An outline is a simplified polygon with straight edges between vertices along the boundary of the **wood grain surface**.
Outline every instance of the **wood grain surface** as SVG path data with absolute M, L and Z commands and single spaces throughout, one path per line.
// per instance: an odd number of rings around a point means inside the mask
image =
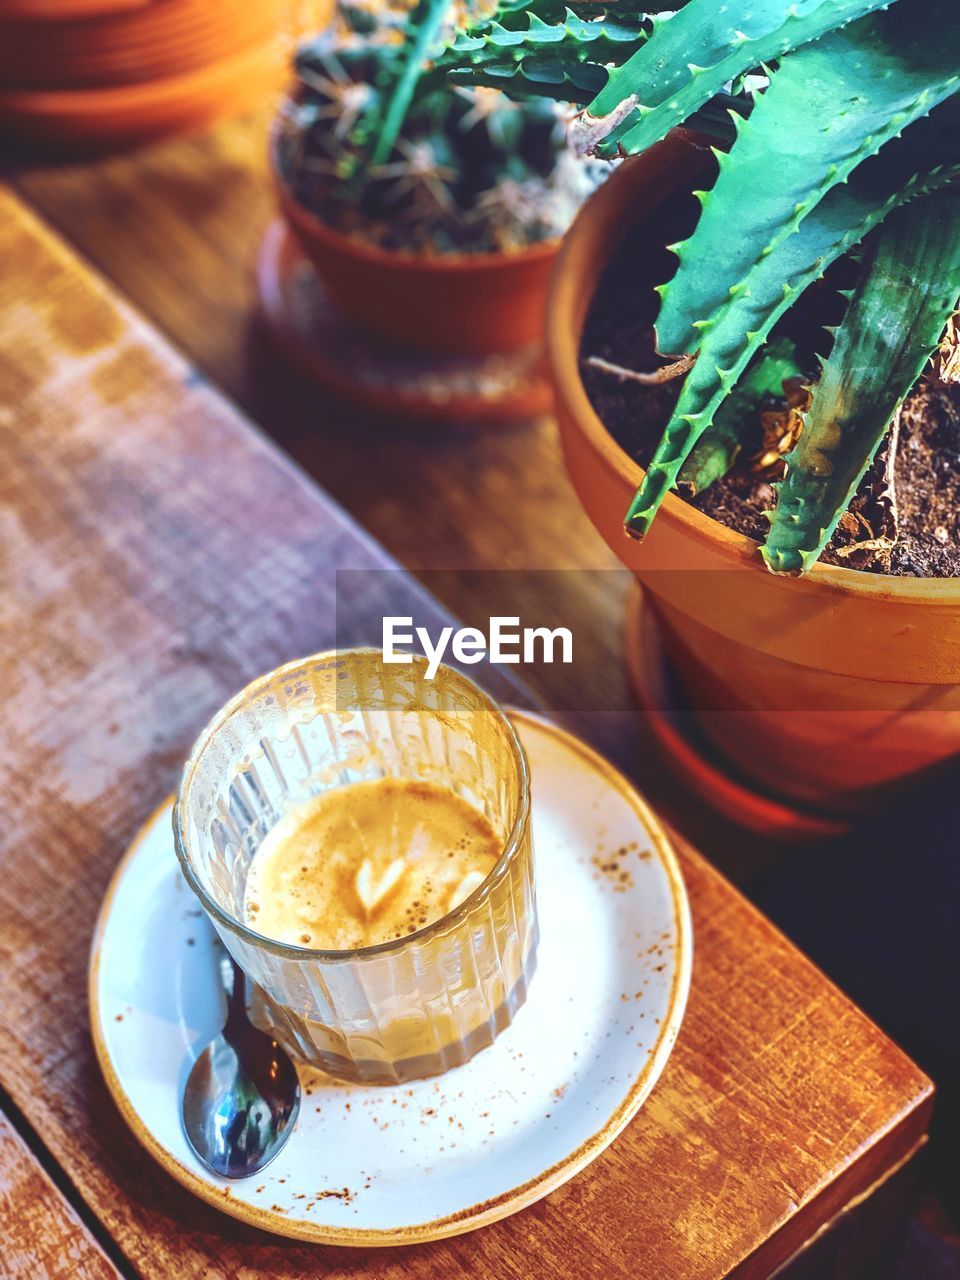
M 52 1280 L 117 1280 L 118 1272 L 7 1118 L 0 1112 L 0 1279 L 5 1280 L 23 1280 L 27 1277 L 48 1277 Z
M 684 842 L 677 842 L 692 902 L 696 943 L 693 989 L 683 1031 L 663 1078 L 637 1120 L 591 1168 L 545 1202 L 473 1236 L 400 1251 L 356 1253 L 274 1240 L 197 1203 L 142 1153 L 118 1117 L 95 1068 L 86 1023 L 84 984 L 90 933 L 110 872 L 142 818 L 171 787 L 188 744 L 211 711 L 255 672 L 333 641 L 335 567 L 386 567 L 389 559 L 76 258 L 8 191 L 0 205 L 0 475 L 0 680 L 5 704 L 0 729 L 0 800 L 5 816 L 2 840 L 0 1080 L 136 1271 L 146 1276 L 449 1276 L 460 1271 L 518 1276 L 640 1276 L 660 1280 L 767 1275 L 855 1197 L 895 1167 L 924 1136 L 932 1086 L 907 1058 Z M 368 640 L 386 605 L 427 607 L 409 576 L 388 574 L 396 596 L 358 591 L 340 605 L 340 634 Z

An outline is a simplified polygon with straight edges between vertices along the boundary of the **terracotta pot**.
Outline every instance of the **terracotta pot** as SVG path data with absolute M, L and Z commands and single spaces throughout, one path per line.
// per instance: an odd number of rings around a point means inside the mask
M 668 496 L 649 536 L 640 545 L 624 532 L 622 519 L 643 472 L 607 431 L 587 397 L 579 372 L 579 345 L 585 317 L 601 273 L 628 231 L 668 196 L 697 186 L 704 174 L 705 156 L 690 135 L 680 131 L 623 166 L 584 208 L 570 232 L 554 274 L 548 309 L 548 353 L 565 456 L 571 479 L 598 531 L 644 586 L 687 697 L 708 735 L 737 768 L 770 791 L 828 812 L 858 812 L 872 807 L 897 783 L 960 752 L 960 581 L 887 577 L 819 564 L 802 579 L 777 577 L 764 570 L 756 543 L 716 522 L 673 495 Z
M 417 353 L 361 331 L 328 302 L 313 270 L 305 266 L 301 247 L 287 223 L 279 217 L 265 230 L 256 265 L 260 316 L 270 337 L 288 361 L 320 388 L 373 415 L 382 427 L 404 422 L 456 431 L 465 426 L 516 427 L 518 423 L 548 413 L 553 402 L 542 349 L 525 349 L 513 355 L 469 357 Z
M 543 242 L 516 253 L 440 254 L 430 256 L 387 251 L 331 229 L 296 201 L 278 169 L 275 132 L 271 144 L 271 157 L 281 210 L 318 274 L 343 313 L 369 331 L 416 350 L 471 355 L 513 351 L 543 340 L 547 288 L 560 241 Z

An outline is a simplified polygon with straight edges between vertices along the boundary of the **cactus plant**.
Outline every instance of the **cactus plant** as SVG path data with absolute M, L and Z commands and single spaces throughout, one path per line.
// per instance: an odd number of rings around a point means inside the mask
M 483 86 L 449 84 L 442 54 L 457 45 L 463 24 L 483 22 L 484 0 L 476 0 L 469 12 L 452 0 L 394 0 L 390 3 L 342 0 L 336 25 L 300 49 L 294 63 L 300 86 L 287 108 L 277 150 L 286 177 L 299 202 L 335 226 L 386 247 L 428 252 L 511 250 L 560 235 L 609 167 L 600 160 L 578 161 L 565 145 L 561 107 L 550 96 L 523 104 Z
M 657 348 L 670 357 L 696 354 L 673 414 L 625 519 L 628 533 L 645 536 L 666 493 L 695 474 L 698 485 L 720 474 L 736 452 L 730 413 L 720 413 L 779 319 L 836 258 L 863 244 L 859 279 L 807 409 L 799 442 L 791 452 L 762 555 L 773 572 L 804 573 L 821 554 L 901 401 L 924 369 L 958 303 L 957 247 L 960 243 L 960 30 L 954 0 L 927 0 L 922 25 L 910 0 L 690 0 L 674 13 L 644 13 L 630 0 L 617 0 L 610 21 L 592 3 L 580 17 L 548 0 L 510 1 L 492 16 L 466 24 L 437 61 L 458 78 L 499 84 L 512 94 L 552 94 L 582 107 L 571 133 L 581 152 L 607 157 L 641 152 L 678 123 L 699 124 L 717 104 L 732 106 L 733 141 L 728 150 L 716 150 L 717 177 L 709 190 L 697 193 L 702 208 L 693 234 L 674 249 L 679 261 L 675 275 L 661 290 Z

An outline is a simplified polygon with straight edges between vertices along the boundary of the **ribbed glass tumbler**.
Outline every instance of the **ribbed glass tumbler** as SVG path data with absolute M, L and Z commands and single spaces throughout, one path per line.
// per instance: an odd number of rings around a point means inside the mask
M 537 934 L 528 770 L 523 750 L 508 718 L 471 680 L 444 666 L 428 681 L 425 660 L 387 666 L 378 649 L 322 653 L 285 666 L 253 682 L 216 715 L 200 736 L 185 767 L 174 813 L 175 844 L 184 874 L 231 953 L 255 985 L 254 1018 L 301 1060 L 348 1080 L 393 1083 L 434 1074 L 465 1062 L 495 1039 L 523 1003 L 535 965 Z M 451 913 L 404 937 L 347 952 L 278 943 L 244 924 L 243 901 L 249 865 L 265 834 L 292 809 L 326 789 L 386 776 L 427 781 L 450 788 L 486 816 L 502 841 L 502 854 L 487 879 Z

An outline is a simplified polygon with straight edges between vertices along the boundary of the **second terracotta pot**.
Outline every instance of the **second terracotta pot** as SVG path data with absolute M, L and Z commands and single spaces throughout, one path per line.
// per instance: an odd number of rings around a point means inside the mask
M 369 331 L 416 350 L 463 355 L 481 355 L 513 351 L 543 341 L 546 298 L 551 272 L 561 242 L 548 241 L 514 253 L 438 254 L 430 256 L 388 251 L 332 229 L 297 202 L 277 168 L 274 145 L 270 147 L 280 207 L 310 261 L 342 312 Z
M 669 494 L 647 539 L 637 544 L 622 529 L 625 510 L 644 473 L 612 437 L 589 401 L 580 374 L 580 344 L 585 318 L 602 273 L 626 235 L 666 198 L 702 184 L 708 159 L 690 136 L 679 132 L 621 168 L 587 204 L 569 234 L 555 273 L 548 309 L 548 352 L 565 455 L 572 482 L 599 532 L 644 585 L 691 708 L 732 767 L 768 790 L 826 812 L 859 812 L 876 806 L 898 783 L 960 752 L 960 581 L 887 577 L 820 564 L 801 580 L 770 575 L 761 564 L 757 544 Z

